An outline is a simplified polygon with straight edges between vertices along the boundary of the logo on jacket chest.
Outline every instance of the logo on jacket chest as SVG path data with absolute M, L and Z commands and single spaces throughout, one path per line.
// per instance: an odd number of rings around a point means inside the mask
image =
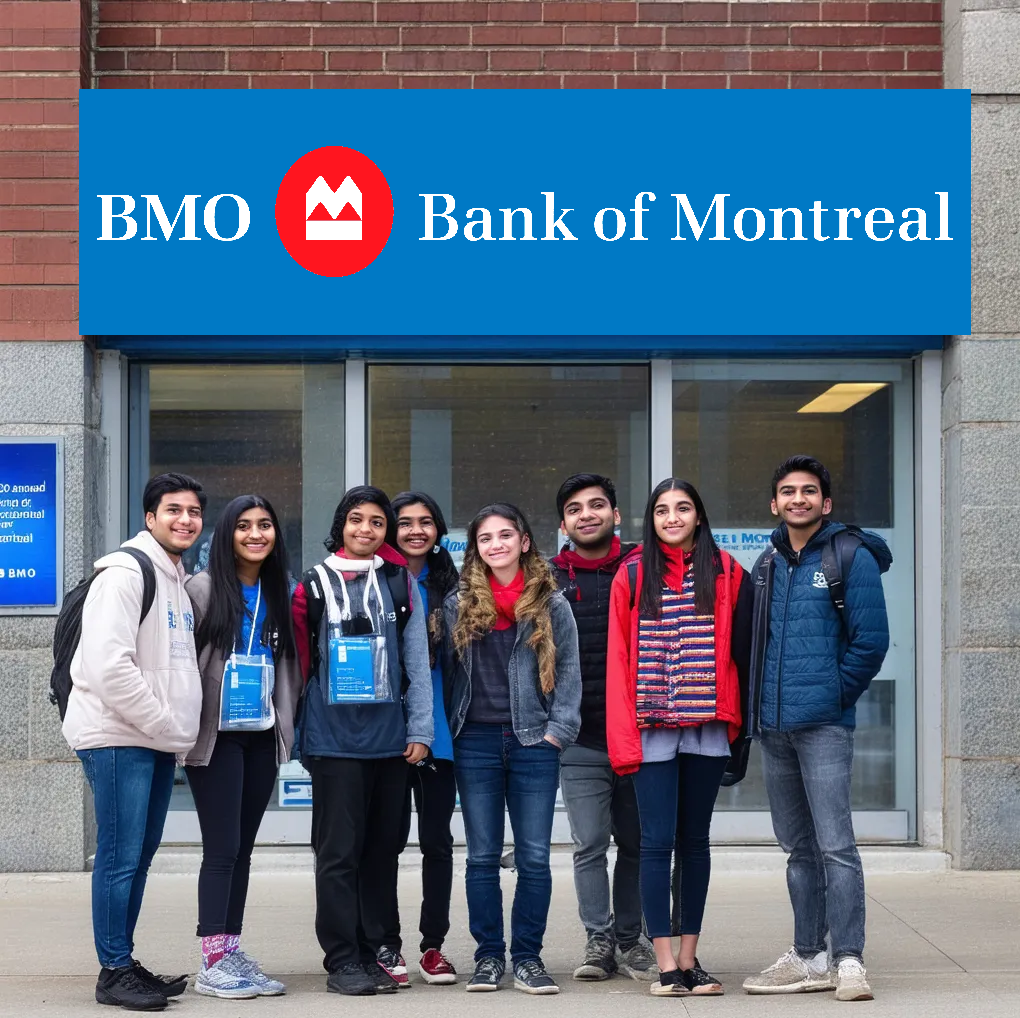
M 819 589 L 828 589 L 828 584 L 823 571 L 817 569 L 813 574 L 812 586 Z
M 168 599 L 166 603 L 167 621 L 169 630 L 176 630 L 183 627 L 184 631 L 190 633 L 194 633 L 194 618 L 192 612 L 186 612 L 180 613 L 176 612 L 172 602 Z

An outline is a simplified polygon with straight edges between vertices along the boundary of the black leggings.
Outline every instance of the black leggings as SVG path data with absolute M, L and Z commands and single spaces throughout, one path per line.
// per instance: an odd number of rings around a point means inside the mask
M 220 934 L 240 935 L 249 881 L 251 857 L 260 823 L 270 800 L 277 776 L 277 746 L 275 730 L 261 732 L 219 732 L 209 765 L 203 767 L 187 766 L 186 772 L 193 796 L 202 833 L 203 855 L 198 884 L 199 912 L 197 935 L 202 937 Z

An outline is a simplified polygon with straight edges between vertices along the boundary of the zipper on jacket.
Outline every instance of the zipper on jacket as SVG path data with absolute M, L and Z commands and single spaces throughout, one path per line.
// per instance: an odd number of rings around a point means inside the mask
M 783 662 L 785 647 L 785 636 L 788 618 L 788 612 L 793 582 L 792 577 L 794 569 L 793 565 L 787 564 L 788 574 L 787 587 L 784 608 L 784 615 L 777 672 L 777 708 L 776 725 L 777 731 L 782 731 L 781 697 Z

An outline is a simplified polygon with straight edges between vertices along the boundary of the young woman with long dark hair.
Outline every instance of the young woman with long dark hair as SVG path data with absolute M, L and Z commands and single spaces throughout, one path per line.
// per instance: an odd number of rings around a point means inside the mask
M 513 828 L 517 877 L 511 925 L 511 957 L 516 988 L 532 994 L 555 994 L 559 989 L 542 964 L 541 953 L 551 895 L 550 843 L 559 772 L 559 752 L 574 741 L 579 730 L 581 683 L 576 626 L 570 609 L 538 551 L 529 524 L 519 509 L 509 503 L 494 503 L 482 508 L 469 525 L 459 592 L 448 597 L 443 608 L 456 668 L 449 715 L 454 742 L 454 760 L 467 840 L 466 886 L 470 929 L 476 941 L 475 971 L 466 988 L 470 991 L 497 990 L 505 970 L 505 941 L 500 873 L 506 810 Z
M 269 501 L 258 495 L 242 495 L 228 503 L 217 522 L 211 545 L 207 570 L 189 579 L 186 585 L 196 616 L 196 644 L 203 686 L 203 700 L 198 741 L 184 761 L 202 832 L 203 856 L 199 878 L 199 917 L 197 933 L 202 939 L 203 968 L 196 981 L 197 992 L 229 999 L 284 994 L 285 985 L 264 975 L 258 963 L 239 948 L 252 853 L 257 832 L 275 786 L 278 764 L 289 760 L 294 737 L 294 720 L 302 683 L 291 622 L 287 556 L 278 519 Z
M 616 573 L 611 593 L 607 678 L 607 737 L 610 760 L 618 774 L 633 774 L 641 823 L 640 882 L 643 914 L 661 974 L 650 990 L 657 995 L 721 995 L 723 986 L 700 966 L 696 954 L 710 878 L 709 832 L 715 802 L 728 759 L 744 723 L 750 648 L 752 594 L 749 578 L 737 561 L 716 546 L 702 499 L 691 483 L 670 477 L 655 487 L 646 505 L 641 561 Z M 677 957 L 672 954 L 670 865 L 675 849 L 681 873 L 680 949 Z

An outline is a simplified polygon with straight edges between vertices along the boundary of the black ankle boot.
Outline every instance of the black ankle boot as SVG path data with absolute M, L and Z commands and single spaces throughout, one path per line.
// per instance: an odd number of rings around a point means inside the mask
M 166 995 L 147 984 L 139 975 L 133 965 L 119 968 L 102 968 L 96 985 L 95 996 L 97 1003 L 114 1006 L 119 1006 L 129 1010 L 146 1011 L 164 1010 L 168 1004 Z

